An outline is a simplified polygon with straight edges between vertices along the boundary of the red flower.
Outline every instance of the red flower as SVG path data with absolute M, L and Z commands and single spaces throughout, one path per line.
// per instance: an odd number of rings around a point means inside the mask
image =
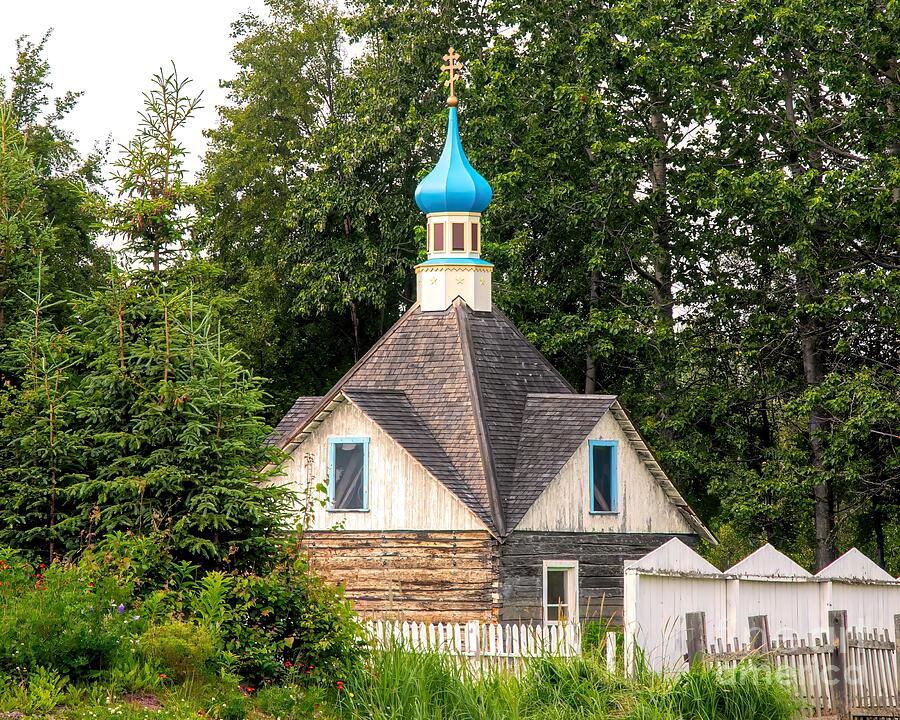
M 285 661 L 284 663 L 284 667 L 286 668 L 290 668 L 292 667 L 292 663 L 289 661 Z
M 338 691 L 343 691 L 344 689 L 344 685 L 343 681 L 339 680 L 338 680 L 336 684 Z

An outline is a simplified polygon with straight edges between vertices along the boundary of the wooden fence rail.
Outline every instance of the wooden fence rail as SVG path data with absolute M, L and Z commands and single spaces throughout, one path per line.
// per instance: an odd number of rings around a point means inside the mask
M 876 630 L 847 628 L 845 611 L 830 611 L 828 633 L 769 637 L 767 616 L 749 617 L 750 642 L 743 643 L 734 638 L 730 641 L 719 638 L 707 643 L 704 613 L 688 613 L 685 617 L 686 638 L 688 651 L 685 659 L 690 663 L 700 660 L 720 667 L 736 668 L 742 662 L 754 658 L 772 665 L 806 705 L 804 715 L 819 718 L 851 718 L 900 717 L 900 695 L 898 691 L 900 674 L 900 614 L 895 617 L 894 640 L 887 629 Z
M 526 659 L 547 655 L 569 657 L 581 653 L 581 626 L 576 623 L 540 625 L 473 621 L 465 623 L 422 623 L 378 620 L 366 622 L 365 627 L 373 644 L 379 647 L 400 646 L 414 651 L 446 654 L 467 660 L 474 667 L 481 669 L 506 669 L 516 672 L 520 670 Z M 615 668 L 617 639 L 610 633 L 606 646 L 606 662 Z

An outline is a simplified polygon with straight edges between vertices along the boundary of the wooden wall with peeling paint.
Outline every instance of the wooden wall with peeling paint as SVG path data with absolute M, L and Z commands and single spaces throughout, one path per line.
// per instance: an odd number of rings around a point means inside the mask
M 618 624 L 622 622 L 623 598 L 623 572 L 625 562 L 638 559 L 672 538 L 670 534 L 515 532 L 500 547 L 500 619 L 504 621 L 543 621 L 543 561 L 577 560 L 579 581 L 579 611 L 582 619 L 597 619 L 601 614 Z M 698 541 L 695 535 L 677 536 L 686 544 L 693 545 Z

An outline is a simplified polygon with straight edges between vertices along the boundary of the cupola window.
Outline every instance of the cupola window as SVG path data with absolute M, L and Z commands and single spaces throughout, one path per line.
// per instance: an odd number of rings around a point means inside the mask
M 479 252 L 479 223 L 471 223 L 471 252 Z
M 433 229 L 433 251 L 438 252 L 442 252 L 444 249 L 444 227 L 443 223 L 437 223 L 431 226 Z
M 452 223 L 452 249 L 455 251 L 461 251 L 465 250 L 465 243 L 464 239 L 465 231 L 465 223 Z
M 617 441 L 599 440 L 590 440 L 589 445 L 589 478 L 590 512 L 596 514 L 617 513 L 619 509 L 618 504 L 617 451 Z
M 334 511 L 368 511 L 368 438 L 360 437 L 329 438 L 329 498 L 328 509 Z

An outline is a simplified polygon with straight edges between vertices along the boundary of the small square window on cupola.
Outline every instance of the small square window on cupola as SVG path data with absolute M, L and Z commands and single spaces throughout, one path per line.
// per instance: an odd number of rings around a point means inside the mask
M 588 444 L 589 456 L 589 491 L 590 513 L 595 514 L 617 513 L 619 509 L 618 494 L 617 457 L 618 442 L 613 440 L 590 440 Z
M 329 471 L 328 494 L 328 511 L 368 511 L 368 451 L 369 437 L 337 437 L 329 439 Z

